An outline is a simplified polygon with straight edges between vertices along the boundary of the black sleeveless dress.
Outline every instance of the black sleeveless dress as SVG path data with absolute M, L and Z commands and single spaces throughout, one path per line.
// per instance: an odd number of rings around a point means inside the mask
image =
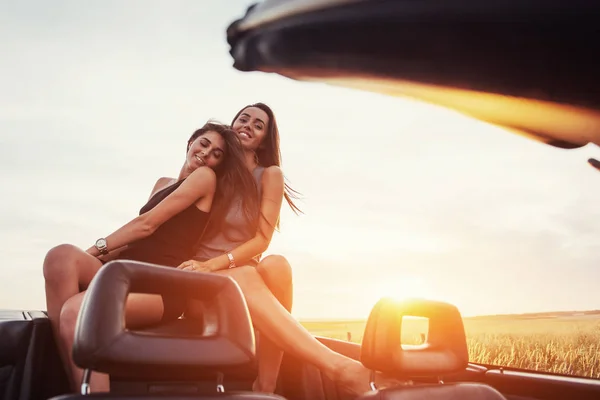
M 193 258 L 196 244 L 204 231 L 208 221 L 209 213 L 200 210 L 193 204 L 188 207 L 162 224 L 153 234 L 130 244 L 119 256 L 119 258 L 146 262 L 167 266 L 176 267 L 185 261 Z M 151 210 L 181 185 L 186 180 L 184 179 L 155 193 L 151 198 L 141 209 L 139 213 L 141 215 Z
M 196 245 L 204 231 L 208 221 L 209 213 L 200 210 L 193 204 L 162 224 L 152 235 L 136 241 L 128 245 L 126 249 L 119 254 L 118 259 L 147 262 L 164 266 L 176 267 L 183 262 L 193 258 Z M 185 311 L 185 300 L 176 295 L 176 289 L 165 288 L 169 295 L 163 295 L 163 322 L 176 319 Z M 185 179 L 155 193 L 151 198 L 141 209 L 139 214 L 142 215 L 155 207 L 183 183 Z

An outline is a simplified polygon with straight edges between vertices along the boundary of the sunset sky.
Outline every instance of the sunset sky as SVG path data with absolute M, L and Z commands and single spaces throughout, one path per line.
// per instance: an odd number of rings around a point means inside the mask
M 46 250 L 64 241 L 86 248 L 133 218 L 146 200 L 157 177 L 177 175 L 184 160 L 186 140 L 192 132 L 211 117 L 228 123 L 240 107 L 258 101 L 269 103 L 276 113 L 282 137 L 283 169 L 291 185 L 305 196 L 300 205 L 305 214 L 297 217 L 284 204 L 281 226 L 268 252 L 288 256 L 294 270 L 295 292 L 294 315 L 300 318 L 363 318 L 381 295 L 418 295 L 456 303 L 464 315 L 600 308 L 600 173 L 587 165 L 586 158 L 600 156 L 595 146 L 569 151 L 546 146 L 442 108 L 413 101 L 317 84 L 303 83 L 264 73 L 241 73 L 232 68 L 224 29 L 252 3 L 238 0 L 184 1 L 42 1 L 0 2 L 0 178 L 3 187 L 0 220 L 0 309 L 45 309 L 42 263 Z

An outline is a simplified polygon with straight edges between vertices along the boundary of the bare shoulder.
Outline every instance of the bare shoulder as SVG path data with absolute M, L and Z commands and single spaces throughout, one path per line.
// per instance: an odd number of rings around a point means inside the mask
M 170 177 L 160 177 L 156 182 L 154 187 L 157 188 L 170 184 L 175 181 L 175 179 Z
M 188 180 L 190 180 L 194 182 L 198 182 L 203 181 L 206 183 L 216 183 L 216 174 L 213 169 L 208 167 L 204 166 L 196 169 L 188 176 Z
M 278 197 L 283 194 L 284 186 L 284 178 L 282 170 L 279 166 L 271 166 L 266 168 L 262 176 L 261 185 L 262 189 L 265 196 L 274 196 Z
M 265 168 L 263 175 L 263 183 L 279 183 L 279 182 L 283 183 L 284 178 L 282 169 L 278 166 L 275 165 Z

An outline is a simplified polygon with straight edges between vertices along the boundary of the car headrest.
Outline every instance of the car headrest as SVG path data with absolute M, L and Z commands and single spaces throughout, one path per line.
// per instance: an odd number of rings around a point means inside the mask
M 360 360 L 367 368 L 376 371 L 409 377 L 432 376 L 440 376 L 465 369 L 468 363 L 468 351 L 462 318 L 457 308 L 447 303 L 420 299 L 413 299 L 398 301 L 388 298 L 383 298 L 373 308 L 366 325 L 362 343 Z M 420 345 L 402 345 L 401 340 L 403 317 L 423 317 L 428 319 L 429 329 L 424 343 Z
M 140 262 L 119 260 L 110 262 L 101 268 L 91 283 L 85 295 L 77 323 L 72 356 L 78 367 L 111 374 L 111 378 L 122 379 L 137 378 L 179 380 L 198 379 L 203 376 L 211 377 L 220 374 L 244 378 L 255 376 L 255 340 L 247 305 L 238 285 L 230 278 L 214 274 L 190 272 Z M 166 329 L 151 331 L 133 331 L 126 329 L 124 311 L 128 293 L 160 294 L 165 298 L 171 296 L 198 301 L 203 304 L 203 320 L 197 323 L 202 328 L 190 333 Z

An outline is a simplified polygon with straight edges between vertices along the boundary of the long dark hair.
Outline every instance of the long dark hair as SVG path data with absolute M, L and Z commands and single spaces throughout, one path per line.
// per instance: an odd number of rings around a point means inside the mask
M 248 108 L 258 108 L 265 112 L 269 118 L 269 122 L 267 128 L 267 134 L 262 144 L 256 151 L 259 166 L 268 167 L 275 165 L 281 167 L 281 161 L 280 140 L 278 128 L 274 113 L 270 107 L 263 103 L 259 103 L 248 105 L 242 108 L 235 116 L 232 121 L 231 126 L 233 126 L 235 122 L 242 112 Z M 299 200 L 300 193 L 293 189 L 286 183 L 284 183 L 284 197 L 291 209 L 297 214 L 302 212 L 298 206 L 294 203 L 293 199 Z
M 246 166 L 244 150 L 238 135 L 231 127 L 210 120 L 201 128 L 195 131 L 188 140 L 187 151 L 193 142 L 199 137 L 210 131 L 218 133 L 223 139 L 225 143 L 225 156 L 223 160 L 215 169 L 217 180 L 216 192 L 212 203 L 209 223 L 203 237 L 210 237 L 220 231 L 226 216 L 234 200 L 238 195 L 242 203 L 242 210 L 246 218 L 250 221 L 256 221 L 260 209 L 259 202 L 258 189 L 252 174 Z

